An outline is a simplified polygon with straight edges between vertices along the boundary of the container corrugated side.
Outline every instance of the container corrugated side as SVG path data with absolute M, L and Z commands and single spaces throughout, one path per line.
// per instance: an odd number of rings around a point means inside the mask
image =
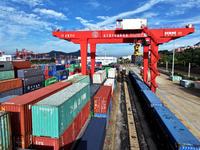
M 94 112 L 94 97 L 97 93 L 101 86 L 100 84 L 94 84 L 90 86 L 90 111 L 93 112 Z M 92 113 L 91 115 L 93 115 Z
M 44 82 L 45 81 L 44 76 L 45 75 L 37 75 L 39 76 L 28 77 L 30 78 L 25 78 L 21 79 L 23 80 L 23 86 L 25 86 L 32 85 L 37 83 Z
M 185 149 L 189 150 L 198 149 L 200 148 L 200 143 L 196 138 L 182 123 L 167 107 L 154 107 L 154 113 L 163 129 L 164 129 L 164 131 L 167 135 L 167 136 L 172 143 L 173 147 L 176 149 L 185 150 Z
M 75 68 L 76 68 L 80 67 L 80 64 L 71 64 L 70 67 L 74 69 Z
M 5 80 L 7 80 L 15 78 L 14 73 L 14 71 L 12 70 L 8 70 L 10 71 L 0 71 L 0 81 Z
M 27 69 L 19 69 L 18 72 L 18 78 L 25 78 L 41 75 L 43 75 L 43 71 L 42 68 L 29 68 Z
M 25 94 L 39 89 L 44 87 L 44 82 L 39 82 L 41 83 L 37 83 L 32 85 L 24 86 L 23 89 L 23 93 Z
M 112 93 L 113 95 L 115 84 L 115 79 L 107 79 L 104 84 L 106 86 L 111 86 L 112 88 Z
M 0 71 L 11 70 L 13 70 L 13 66 L 12 62 L 4 61 L 0 61 Z
M 93 84 L 101 84 L 105 81 L 106 77 L 106 71 L 104 70 L 100 70 L 96 72 L 93 74 Z
M 79 76 L 74 76 L 76 77 L 69 79 L 61 81 L 63 82 L 72 82 L 72 84 L 75 83 L 90 83 L 90 80 L 88 75 L 77 75 Z
M 108 78 L 115 78 L 116 76 L 116 68 L 110 68 L 108 71 Z
M 20 79 L 12 79 L 8 80 L 0 81 L 0 93 L 3 92 L 18 88 L 22 87 L 22 80 Z
M 111 95 L 112 87 L 110 86 L 102 86 L 96 95 L 95 94 L 94 101 L 94 113 L 102 113 L 106 114 L 107 112 L 111 97 Z
M 89 100 L 88 102 L 82 110 L 76 117 L 69 126 L 63 133 L 59 138 L 41 137 L 33 136 L 33 148 L 41 150 L 47 150 L 51 149 L 56 150 L 60 150 L 62 149 L 67 150 L 71 148 L 73 143 L 76 139 L 76 138 L 80 132 L 83 126 L 88 118 L 89 114 L 88 108 L 90 104 L 89 105 Z
M 20 69 L 31 68 L 31 66 L 30 61 L 13 61 L 14 72 L 15 74 L 15 78 L 17 78 L 17 70 Z
M 76 83 L 58 92 L 53 95 L 48 97 L 41 101 L 37 103 L 32 107 L 33 123 L 33 135 L 36 136 L 48 136 L 54 138 L 59 138 L 72 121 L 82 109 L 89 100 L 90 98 L 90 88 L 88 83 Z
M 25 135 L 32 130 L 32 105 L 53 94 L 71 85 L 71 83 L 65 83 L 59 82 L 54 84 L 40 89 L 23 95 L 17 97 L 2 103 L 2 105 L 1 110 L 8 111 L 10 111 L 12 115 L 11 114 L 12 127 L 12 131 L 13 135 Z
M 49 78 L 45 80 L 45 86 L 49 86 L 50 85 L 58 82 L 58 78 L 56 77 L 51 77 L 53 78 Z
M 198 89 L 200 89 L 200 82 L 198 81 L 197 81 L 194 83 L 194 87 Z
M 103 148 L 105 138 L 106 130 L 106 118 L 94 118 L 96 117 L 92 118 L 82 138 L 80 142 L 77 147 L 77 150 L 102 150 Z
M 3 92 L 0 93 L 0 98 L 1 98 L 11 95 L 22 95 L 23 94 L 23 90 L 21 86 L 20 88 L 18 88 L 11 90 Z
M 11 150 L 12 148 L 12 138 L 11 125 L 10 114 L 11 113 L 7 112 L 0 111 L 0 127 L 1 125 L 0 132 L 0 149 L 3 150 Z

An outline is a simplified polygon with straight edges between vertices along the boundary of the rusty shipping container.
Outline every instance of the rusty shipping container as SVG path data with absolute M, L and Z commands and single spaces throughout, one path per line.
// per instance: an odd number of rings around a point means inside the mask
M 41 137 L 39 137 L 33 136 L 33 148 L 39 150 L 70 150 L 70 147 L 71 149 L 73 143 L 76 139 L 76 138 L 80 132 L 83 126 L 86 122 L 88 118 L 90 112 L 89 111 L 90 101 L 88 101 L 88 102 L 82 110 L 76 117 L 69 126 L 60 137 L 60 138 Z
M 15 78 L 17 78 L 17 71 L 18 69 L 22 69 L 31 68 L 31 66 L 30 61 L 13 61 L 14 72 L 15 74 Z
M 19 78 L 15 79 L 12 79 L 8 80 L 0 81 L 0 93 L 3 92 L 18 88 L 22 87 L 22 79 L 17 79 Z
M 112 87 L 110 86 L 102 86 L 96 95 L 95 94 L 94 101 L 94 113 L 101 113 L 106 114 L 108 109 L 111 97 L 111 95 Z
M 2 103 L 1 110 L 8 111 L 10 111 L 12 116 L 11 115 L 12 127 L 12 131 L 13 135 L 25 135 L 31 131 L 32 129 L 32 105 L 49 96 L 65 88 L 70 85 L 71 85 L 71 83 L 67 83 L 59 82 L 54 84 L 40 89 L 17 97 Z M 23 148 L 27 148 L 28 145 L 25 146 L 27 147 L 21 147 Z M 24 142 L 26 141 L 22 141 L 22 143 Z

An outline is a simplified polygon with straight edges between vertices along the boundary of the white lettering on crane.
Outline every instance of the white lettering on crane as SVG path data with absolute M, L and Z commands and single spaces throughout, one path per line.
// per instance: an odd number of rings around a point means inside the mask
M 168 31 L 170 32 L 165 32 L 164 35 L 167 36 L 176 36 L 176 31 Z

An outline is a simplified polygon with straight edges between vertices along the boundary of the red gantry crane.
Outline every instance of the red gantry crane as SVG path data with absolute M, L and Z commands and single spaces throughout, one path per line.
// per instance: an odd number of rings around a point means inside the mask
M 91 62 L 91 71 L 92 77 L 95 70 L 95 62 L 96 44 L 117 43 L 140 43 L 143 47 L 143 60 L 144 74 L 143 79 L 146 84 L 147 82 L 148 60 L 149 56 L 149 52 L 151 52 L 151 62 L 149 66 L 151 74 L 151 80 L 149 81 L 151 84 L 151 89 L 154 93 L 157 87 L 156 78 L 159 74 L 157 70 L 157 63 L 160 58 L 158 54 L 158 47 L 162 44 L 178 38 L 183 37 L 194 32 L 195 30 L 192 24 L 187 25 L 167 26 L 161 26 L 147 27 L 147 19 L 122 19 L 117 21 L 117 27 L 115 28 L 106 27 L 98 28 L 86 28 L 81 30 L 75 31 L 69 31 L 53 30 L 52 35 L 60 39 L 64 39 L 65 40 L 70 41 L 76 44 L 80 44 L 81 56 L 81 60 L 82 74 L 86 76 L 87 66 L 87 55 L 88 43 L 90 44 Z

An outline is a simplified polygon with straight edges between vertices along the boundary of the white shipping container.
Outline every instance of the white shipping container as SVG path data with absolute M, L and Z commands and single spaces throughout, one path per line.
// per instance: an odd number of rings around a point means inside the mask
M 65 60 L 61 60 L 61 64 L 65 64 Z
M 112 94 L 113 94 L 115 83 L 115 79 L 107 79 L 104 84 L 106 86 L 112 86 Z
M 68 79 L 71 79 L 79 75 L 83 75 L 80 73 L 76 73 L 78 74 L 75 74 L 68 76 Z
M 194 87 L 198 89 L 200 89 L 200 81 L 196 81 L 194 84 Z
M 93 84 L 101 84 L 105 81 L 106 77 L 106 70 L 100 70 L 96 72 L 93 74 Z
M 141 29 L 142 26 L 147 26 L 147 19 L 122 19 L 122 24 L 121 22 L 122 28 L 123 29 Z
M 108 71 L 108 78 L 115 78 L 116 76 L 116 68 L 110 68 Z

